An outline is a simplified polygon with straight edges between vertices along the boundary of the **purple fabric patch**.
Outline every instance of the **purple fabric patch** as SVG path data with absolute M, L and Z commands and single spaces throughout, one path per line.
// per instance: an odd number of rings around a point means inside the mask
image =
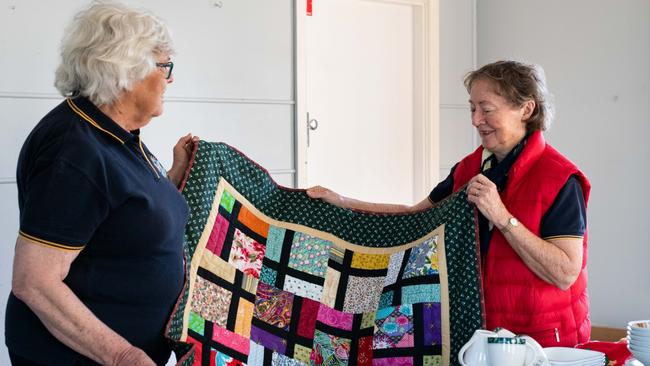
M 424 345 L 429 345 L 440 344 L 442 343 L 441 328 L 440 328 L 442 319 L 441 316 L 441 308 L 440 303 L 424 303 L 422 313 L 423 311 L 424 335 Z
M 251 329 L 251 340 L 259 344 L 280 354 L 284 354 L 286 350 L 286 345 L 283 339 L 279 337 L 257 327 L 253 325 Z

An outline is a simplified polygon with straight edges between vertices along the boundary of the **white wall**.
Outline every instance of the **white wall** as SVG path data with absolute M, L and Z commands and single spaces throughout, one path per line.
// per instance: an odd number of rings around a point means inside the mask
M 171 148 L 179 137 L 190 131 L 209 141 L 224 141 L 235 146 L 266 167 L 280 184 L 294 186 L 294 123 L 293 0 L 224 0 L 183 2 L 168 0 L 122 0 L 128 4 L 149 9 L 165 20 L 171 29 L 177 50 L 174 72 L 175 81 L 167 90 L 164 115 L 153 120 L 142 132 L 143 140 L 168 168 L 171 161 Z M 82 0 L 51 1 L 33 0 L 5 0 L 0 7 L 0 123 L 2 130 L 0 145 L 4 148 L 0 158 L 0 279 L 0 365 L 8 365 L 9 361 L 4 343 L 4 322 L 6 301 L 10 288 L 14 244 L 18 228 L 18 215 L 15 170 L 19 149 L 28 133 L 44 114 L 62 100 L 53 86 L 54 71 L 58 63 L 58 47 L 64 28 L 75 12 L 90 1 Z
M 475 19 L 476 5 L 476 0 L 440 0 L 440 88 L 440 171 L 439 176 L 441 180 L 446 178 L 454 164 L 477 147 L 478 141 L 470 119 L 468 104 L 468 95 L 463 83 L 464 75 L 475 68 L 477 55 L 476 44 L 476 23 Z
M 591 317 L 594 324 L 624 328 L 628 320 L 650 318 L 650 246 L 648 242 L 650 235 L 650 143 L 650 0 L 571 0 L 478 0 L 478 65 L 501 59 L 512 58 L 541 64 L 545 68 L 550 89 L 556 96 L 557 115 L 555 123 L 546 135 L 548 141 L 576 163 L 591 180 L 592 188 L 588 211 L 589 239 L 589 289 L 591 300 Z

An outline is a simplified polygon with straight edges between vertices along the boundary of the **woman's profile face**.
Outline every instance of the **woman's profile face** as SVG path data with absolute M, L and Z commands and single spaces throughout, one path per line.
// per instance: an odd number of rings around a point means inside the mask
M 491 80 L 479 79 L 472 83 L 470 93 L 470 97 L 469 101 L 472 119 L 472 123 L 476 128 L 481 139 L 482 146 L 495 154 L 498 160 L 503 159 L 518 143 L 526 135 L 526 123 L 524 119 L 525 108 L 512 106 L 505 98 L 495 93 Z
M 128 93 L 133 103 L 138 116 L 137 120 L 142 124 L 140 127 L 144 126 L 153 118 L 159 116 L 163 113 L 163 97 L 168 84 L 174 81 L 173 73 L 167 80 L 167 69 L 160 67 L 156 67 L 143 79 L 135 83 L 132 89 Z M 165 63 L 171 60 L 169 56 L 155 58 L 157 63 Z

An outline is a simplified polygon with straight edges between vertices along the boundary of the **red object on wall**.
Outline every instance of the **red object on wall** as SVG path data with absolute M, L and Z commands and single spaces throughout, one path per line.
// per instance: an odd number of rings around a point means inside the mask
M 305 0 L 307 1 L 306 6 L 306 15 L 308 16 L 312 16 L 312 0 Z

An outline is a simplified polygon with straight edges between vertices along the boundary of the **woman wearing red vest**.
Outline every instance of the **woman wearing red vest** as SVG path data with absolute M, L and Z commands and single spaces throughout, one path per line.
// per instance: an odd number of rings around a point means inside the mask
M 481 139 L 481 146 L 454 166 L 449 176 L 435 187 L 427 198 L 412 206 L 370 203 L 344 197 L 322 187 L 312 187 L 306 192 L 313 198 L 319 198 L 342 207 L 380 212 L 394 212 L 415 211 L 429 208 L 453 192 L 466 187 L 468 198 L 478 208 L 481 255 L 487 329 L 503 327 L 516 333 L 532 335 L 542 346 L 571 346 L 588 340 L 590 333 L 589 307 L 587 294 L 586 257 L 587 244 L 586 209 L 590 188 L 589 182 L 576 166 L 545 142 L 542 132 L 548 128 L 552 118 L 552 112 L 543 71 L 539 66 L 512 61 L 498 61 L 469 73 L 464 80 L 468 91 L 472 122 Z

